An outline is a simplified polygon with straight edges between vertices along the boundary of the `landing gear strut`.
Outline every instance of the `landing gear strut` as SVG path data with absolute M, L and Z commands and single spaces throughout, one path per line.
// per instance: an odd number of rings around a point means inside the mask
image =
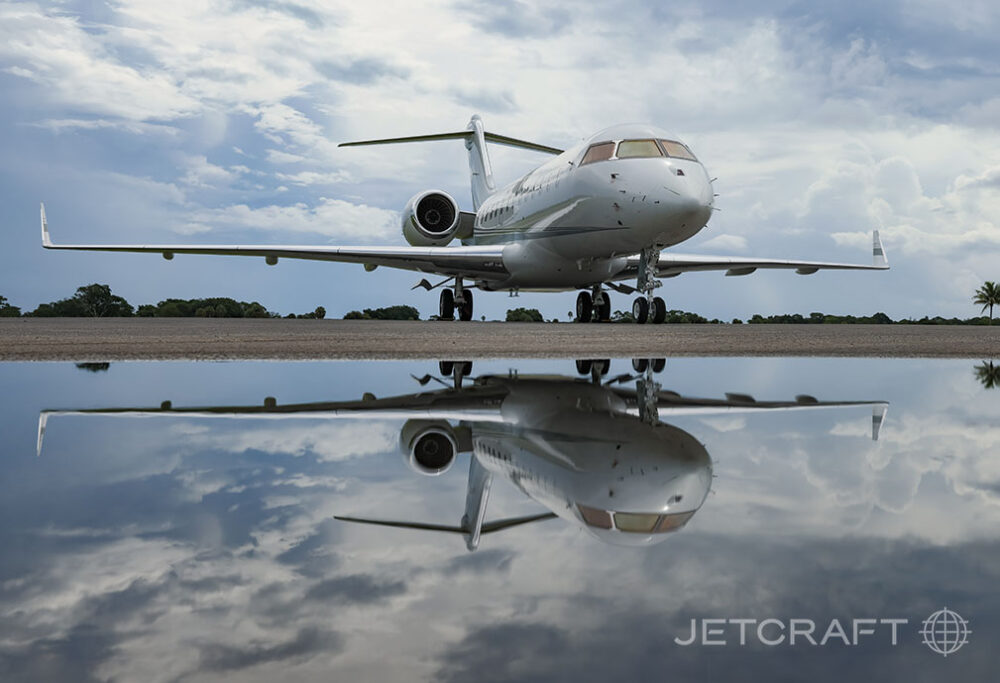
M 456 307 L 461 321 L 468 321 L 472 319 L 473 311 L 473 297 L 472 292 L 464 287 L 461 278 L 457 278 L 454 291 L 446 288 L 441 291 L 439 302 L 439 319 L 444 320 L 453 320 Z
M 639 267 L 637 289 L 644 294 L 634 300 L 632 310 L 635 323 L 643 324 L 648 322 L 656 324 L 663 323 L 666 319 L 666 304 L 662 298 L 653 296 L 655 289 L 661 286 L 662 282 L 655 278 L 656 267 L 661 249 L 656 245 L 642 249 Z
M 578 294 L 576 305 L 576 321 L 584 323 L 594 321 L 601 322 L 609 320 L 611 316 L 611 306 L 610 297 L 601 284 L 594 286 L 592 292 L 583 291 Z

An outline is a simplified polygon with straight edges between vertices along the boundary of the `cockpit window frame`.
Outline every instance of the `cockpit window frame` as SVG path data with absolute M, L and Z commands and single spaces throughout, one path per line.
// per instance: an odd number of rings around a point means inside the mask
M 656 139 L 659 146 L 667 158 L 679 159 L 697 162 L 698 160 L 687 145 L 677 140 L 661 139 Z M 678 145 L 684 153 L 679 154 L 671 153 L 671 149 L 667 145 Z
M 591 527 L 611 530 L 613 527 L 611 514 L 607 511 L 577 503 L 577 507 L 585 524 Z
M 655 138 L 636 138 L 634 139 L 624 139 L 618 142 L 615 152 L 616 159 L 637 159 L 660 158 L 666 156 L 663 149 Z M 625 156 L 621 155 L 622 146 L 631 143 L 649 143 L 648 151 L 656 150 L 656 154 L 650 154 L 646 153 L 642 154 Z
M 605 140 L 607 141 L 597 142 L 589 145 L 582 158 L 579 165 L 582 166 L 614 159 L 617 151 L 617 142 L 613 140 Z M 611 153 L 609 156 L 601 158 L 588 160 L 588 157 L 593 150 L 604 145 L 611 145 Z

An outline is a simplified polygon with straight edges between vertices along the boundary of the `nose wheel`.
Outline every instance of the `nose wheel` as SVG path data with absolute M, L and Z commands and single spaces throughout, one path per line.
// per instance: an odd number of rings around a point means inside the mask
M 636 323 L 642 324 L 649 323 L 660 324 L 665 322 L 667 311 L 665 302 L 662 298 L 653 296 L 653 292 L 662 284 L 655 276 L 661 248 L 657 245 L 642 249 L 640 256 L 637 289 L 644 294 L 635 299 L 633 305 L 633 317 Z
M 459 278 L 454 291 L 446 288 L 441 291 L 439 301 L 439 320 L 453 320 L 457 308 L 460 321 L 471 321 L 473 314 L 473 296 L 471 291 L 464 287 Z

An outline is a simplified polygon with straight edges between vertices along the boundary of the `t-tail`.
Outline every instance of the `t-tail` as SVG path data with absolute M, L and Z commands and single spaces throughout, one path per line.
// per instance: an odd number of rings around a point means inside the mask
M 485 514 L 493 476 L 474 455 L 470 460 L 470 464 L 466 495 L 465 511 L 460 524 L 455 526 L 396 520 L 380 520 L 342 516 L 335 516 L 336 520 L 365 524 L 431 531 L 446 532 L 463 535 L 468 551 L 474 551 L 478 548 L 481 535 L 536 521 L 554 518 L 554 513 L 544 513 L 521 517 L 503 519 L 485 522 Z
M 473 205 L 476 211 L 496 190 L 486 142 L 553 154 L 560 154 L 564 150 L 485 131 L 484 125 L 479 115 L 473 115 L 466 129 L 462 131 L 403 137 L 369 140 L 341 143 L 340 147 L 434 141 L 449 139 L 460 139 L 464 140 L 468 155 Z

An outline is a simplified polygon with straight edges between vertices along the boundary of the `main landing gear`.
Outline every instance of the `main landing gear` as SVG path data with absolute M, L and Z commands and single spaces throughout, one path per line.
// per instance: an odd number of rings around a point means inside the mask
M 632 312 L 636 323 L 642 324 L 649 323 L 660 324 L 665 322 L 667 312 L 666 305 L 663 299 L 653 295 L 656 288 L 663 284 L 655 278 L 656 266 L 658 261 L 660 249 L 655 245 L 641 250 L 637 287 L 643 295 L 636 298 L 633 303 Z
M 439 302 L 439 320 L 453 320 L 456 309 L 458 310 L 459 320 L 468 321 L 472 319 L 473 311 L 473 295 L 471 290 L 466 289 L 463 285 L 461 278 L 456 278 L 456 283 L 454 291 L 446 288 L 441 291 Z
M 593 321 L 602 322 L 609 320 L 611 316 L 611 303 L 608 294 L 600 284 L 593 287 L 593 292 L 582 291 L 578 294 L 576 305 L 576 321 L 584 323 Z

